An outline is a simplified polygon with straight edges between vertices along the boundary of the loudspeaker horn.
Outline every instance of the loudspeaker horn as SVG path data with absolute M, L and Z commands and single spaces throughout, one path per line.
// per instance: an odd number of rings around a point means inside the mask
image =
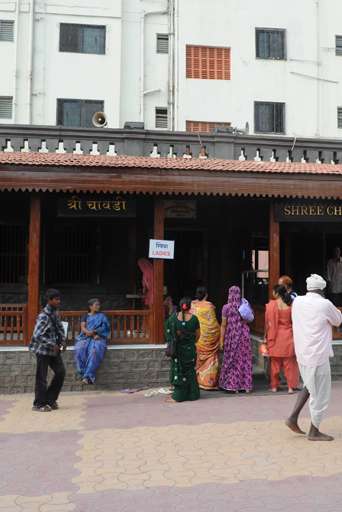
M 234 127 L 233 129 L 235 133 L 240 133 L 248 135 L 249 133 L 249 124 L 250 123 L 246 122 L 245 127 Z
M 98 112 L 93 115 L 92 120 L 93 125 L 97 127 L 101 127 L 102 128 L 106 126 L 108 122 L 107 117 L 104 112 Z

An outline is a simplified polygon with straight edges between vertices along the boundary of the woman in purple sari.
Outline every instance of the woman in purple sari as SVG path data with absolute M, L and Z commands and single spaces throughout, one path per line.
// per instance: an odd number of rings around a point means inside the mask
M 224 354 L 219 381 L 219 386 L 223 389 L 237 393 L 241 390 L 245 390 L 247 394 L 253 390 L 252 371 L 252 355 L 249 328 L 245 321 L 240 316 L 239 309 L 242 304 L 240 287 L 234 286 L 229 289 L 228 303 L 222 308 L 221 340 L 220 338 L 221 346 L 224 350 Z
M 81 321 L 81 332 L 76 341 L 75 345 L 74 356 L 79 373 L 83 374 L 83 384 L 93 384 L 95 380 L 95 372 L 104 355 L 107 348 L 106 338 L 110 332 L 110 325 L 105 315 L 99 312 L 100 308 L 100 303 L 98 299 L 89 299 L 88 304 L 89 310 L 88 314 L 83 315 Z

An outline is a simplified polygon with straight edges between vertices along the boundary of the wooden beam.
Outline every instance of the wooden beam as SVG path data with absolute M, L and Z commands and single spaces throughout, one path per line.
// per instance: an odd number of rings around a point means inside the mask
M 163 303 L 164 270 L 164 259 L 154 259 L 153 268 L 154 266 L 154 276 L 153 280 L 154 294 L 153 321 L 154 327 L 153 325 L 154 341 L 155 344 L 163 344 L 165 340 L 164 326 L 165 314 Z M 156 196 L 154 202 L 154 239 L 164 239 L 164 200 L 163 196 Z
M 273 287 L 277 284 L 280 276 L 280 248 L 279 227 L 279 223 L 274 221 L 274 199 L 271 197 L 270 202 L 269 232 L 269 299 L 271 299 Z
M 41 213 L 41 199 L 40 194 L 36 192 L 32 192 L 30 202 L 30 214 L 29 237 L 29 263 L 28 286 L 28 326 L 25 346 L 28 345 L 34 330 L 35 324 L 39 311 L 39 293 L 40 251 L 40 235 Z

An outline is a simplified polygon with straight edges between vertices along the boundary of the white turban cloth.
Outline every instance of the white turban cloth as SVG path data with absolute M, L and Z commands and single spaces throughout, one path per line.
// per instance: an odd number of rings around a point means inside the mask
M 311 276 L 310 277 L 306 279 L 307 285 L 307 290 L 310 291 L 318 289 L 323 290 L 326 288 L 326 281 L 320 276 L 316 274 L 311 274 Z

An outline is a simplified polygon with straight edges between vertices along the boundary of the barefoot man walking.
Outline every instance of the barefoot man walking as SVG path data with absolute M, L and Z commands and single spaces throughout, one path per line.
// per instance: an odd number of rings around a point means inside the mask
M 298 397 L 296 404 L 291 415 L 286 421 L 286 425 L 296 433 L 305 434 L 298 426 L 298 417 L 302 409 L 309 398 L 309 405 L 311 417 L 311 425 L 308 437 L 309 441 L 332 441 L 333 437 L 323 434 L 318 430 L 323 419 L 325 411 L 329 403 L 331 391 L 331 375 L 329 358 L 333 357 L 332 342 L 332 333 L 331 324 L 338 327 L 342 322 L 342 314 L 332 303 L 323 296 L 326 283 L 322 277 L 313 273 L 307 280 L 307 294 L 296 298 L 292 307 L 292 318 L 295 350 L 301 376 L 303 380 L 304 386 Z

